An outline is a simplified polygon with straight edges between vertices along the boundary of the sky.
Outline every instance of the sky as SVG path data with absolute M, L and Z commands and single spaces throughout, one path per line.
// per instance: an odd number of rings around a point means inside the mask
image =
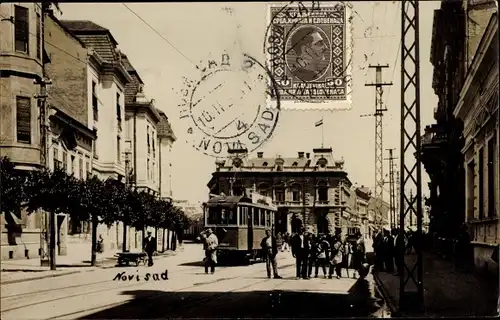
M 145 83 L 144 92 L 168 116 L 177 139 L 172 148 L 172 192 L 175 200 L 204 201 L 208 198 L 207 184 L 215 167 L 215 158 L 201 153 L 187 142 L 188 136 L 180 116 L 179 93 L 184 87 L 184 78 L 195 79 L 201 76 L 194 66 L 208 59 L 219 59 L 223 53 L 235 48 L 259 59 L 265 59 L 263 52 L 264 35 L 267 25 L 267 2 L 215 3 L 62 3 L 60 19 L 71 20 L 89 20 L 109 29 L 118 44 L 119 49 L 125 53 Z M 352 182 L 373 189 L 375 177 L 375 121 L 374 117 L 360 117 L 375 112 L 375 89 L 364 84 L 376 81 L 373 69 L 367 68 L 369 64 L 390 64 L 383 72 L 383 81 L 393 81 L 393 86 L 384 88 L 384 101 L 388 111 L 384 113 L 384 158 L 388 157 L 387 148 L 394 148 L 395 156 L 399 158 L 400 136 L 401 30 L 401 4 L 397 1 L 362 1 L 353 3 L 353 14 L 352 107 L 348 110 L 343 110 L 311 108 L 310 104 L 300 106 L 300 110 L 282 109 L 275 129 L 272 135 L 251 157 L 259 150 L 270 156 L 295 157 L 298 151 L 311 152 L 313 148 L 319 148 L 323 137 L 325 147 L 332 147 L 334 158 L 345 160 L 344 168 Z M 440 1 L 420 1 L 420 36 L 421 130 L 433 122 L 433 111 L 438 102 L 431 86 L 433 69 L 429 59 L 432 31 L 433 11 L 440 6 Z M 422 169 L 422 191 L 424 195 L 428 194 L 426 172 Z M 313 126 L 319 119 L 323 119 L 323 128 Z M 384 161 L 384 175 L 388 174 L 388 161 Z M 388 200 L 388 190 L 383 197 Z M 396 162 L 399 171 L 399 159 Z

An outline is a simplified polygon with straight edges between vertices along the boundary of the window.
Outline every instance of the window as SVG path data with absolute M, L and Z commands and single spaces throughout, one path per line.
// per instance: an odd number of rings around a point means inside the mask
M 68 172 L 68 168 L 67 153 L 66 151 L 63 151 L 62 164 L 62 169 L 66 172 Z
M 80 155 L 79 162 L 79 178 L 82 179 L 84 178 L 83 173 L 83 159 Z
M 478 181 L 479 193 L 479 198 L 478 196 L 479 201 L 478 205 L 479 209 L 479 219 L 484 218 L 484 165 L 484 150 L 485 149 L 481 148 L 478 153 L 478 171 L 479 177 Z
M 31 144 L 31 99 L 27 97 L 22 97 L 18 96 L 16 99 L 16 110 L 17 132 L 17 141 L 19 142 Z
M 488 217 L 492 217 L 496 216 L 495 207 L 495 172 L 494 155 L 496 154 L 495 145 L 496 142 L 494 137 L 488 141 L 488 159 L 487 168 L 488 174 L 487 172 L 488 188 Z
M 276 201 L 277 202 L 284 202 L 285 200 L 285 189 L 283 187 L 279 187 L 275 189 Z
M 260 225 L 259 220 L 260 216 L 259 213 L 260 209 L 258 208 L 253 208 L 253 224 L 254 226 L 258 226 Z
M 293 186 L 292 187 L 292 201 L 296 202 L 300 201 L 300 191 L 299 186 L 295 185 Z
M 28 9 L 24 7 L 18 6 L 16 4 L 15 9 L 15 50 L 24 53 L 29 54 L 29 16 Z
M 240 207 L 239 216 L 239 225 L 243 226 L 247 226 L 248 222 L 249 208 L 247 207 Z
M 36 16 L 36 32 L 37 50 L 37 58 L 40 59 L 42 58 L 41 51 L 41 18 L 39 13 L 37 13 Z
M 62 168 L 62 164 L 60 160 L 59 159 L 59 149 L 54 147 L 53 152 L 54 169 L 60 169 Z
M 220 211 L 216 208 L 212 207 L 207 209 L 207 224 L 216 224 L 218 223 L 218 219 L 219 213 Z
M 266 224 L 265 223 L 266 227 L 270 227 L 271 225 L 271 212 L 267 210 L 265 210 Z
M 120 163 L 121 161 L 121 140 L 120 136 L 117 136 L 117 141 L 116 139 L 117 144 L 116 148 L 117 156 L 117 162 Z
M 318 201 L 328 201 L 328 188 L 324 182 L 321 182 L 318 186 Z
M 237 207 L 232 208 L 228 209 L 227 208 L 226 214 L 227 212 L 227 223 L 230 225 L 237 225 Z
M 259 209 L 259 217 L 260 215 L 259 220 L 260 224 L 258 225 L 262 226 L 265 226 L 266 218 L 266 210 L 262 209 Z
M 150 174 L 150 161 L 148 158 L 147 163 L 147 177 L 149 180 Z
M 88 161 L 85 163 L 86 167 L 86 178 L 90 178 L 91 177 L 90 162 Z
M 74 174 L 75 172 L 75 156 L 73 155 L 71 155 L 71 170 L 70 174 Z
M 122 125 L 121 108 L 120 100 L 121 96 L 120 93 L 116 93 L 116 112 L 118 128 L 120 130 L 122 129 Z
M 150 152 L 150 134 L 149 132 L 150 130 L 148 125 L 147 130 L 147 145 L 148 155 Z
M 152 141 L 152 145 L 153 157 L 155 157 L 155 140 L 153 137 Z M 154 135 L 153 136 L 154 138 Z
M 93 117 L 94 121 L 98 121 L 98 104 L 97 87 L 97 83 L 94 81 L 92 81 L 92 99 Z

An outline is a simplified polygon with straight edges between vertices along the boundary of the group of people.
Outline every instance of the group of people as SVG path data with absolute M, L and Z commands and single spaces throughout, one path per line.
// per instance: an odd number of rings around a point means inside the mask
M 385 271 L 393 274 L 397 276 L 401 272 L 403 271 L 404 265 L 404 258 L 405 254 L 410 254 L 414 247 L 413 240 L 413 236 L 411 233 L 405 234 L 401 234 L 399 229 L 393 229 L 390 231 L 385 228 L 375 235 L 373 243 L 373 247 L 375 255 L 375 262 L 374 266 L 377 271 Z
M 318 278 L 320 266 L 325 278 L 333 278 L 334 272 L 337 279 L 342 277 L 342 269 L 345 268 L 349 278 L 349 269 L 353 270 L 352 277 L 356 279 L 356 272 L 361 279 L 366 276 L 368 269 L 366 262 L 366 250 L 364 240 L 360 232 L 355 233 L 350 242 L 347 236 L 341 234 L 333 235 L 322 235 L 320 236 L 305 232 L 305 228 L 301 228 L 298 233 L 292 236 L 291 241 L 292 256 L 296 259 L 296 275 L 297 279 L 310 279 L 314 268 L 314 276 Z

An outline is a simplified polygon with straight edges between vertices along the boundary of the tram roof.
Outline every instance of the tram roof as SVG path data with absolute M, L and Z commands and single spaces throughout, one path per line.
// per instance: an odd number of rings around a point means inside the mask
M 217 197 L 210 198 L 207 203 L 208 204 L 217 204 L 224 203 L 231 204 L 235 204 L 243 202 L 250 203 L 252 202 L 252 199 L 245 196 L 215 196 Z

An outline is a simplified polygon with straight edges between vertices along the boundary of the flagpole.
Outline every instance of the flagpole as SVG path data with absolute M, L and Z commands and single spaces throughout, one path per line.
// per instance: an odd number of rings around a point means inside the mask
M 321 127 L 322 133 L 322 139 L 321 148 L 325 147 L 324 146 L 324 129 L 323 120 L 323 116 L 321 121 L 322 121 Z

